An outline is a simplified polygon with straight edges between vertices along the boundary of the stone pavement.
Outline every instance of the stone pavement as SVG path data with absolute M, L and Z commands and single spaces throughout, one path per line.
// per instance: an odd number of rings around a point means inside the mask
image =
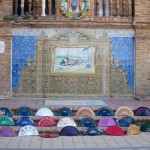
M 91 150 L 106 149 L 117 150 L 115 149 L 126 150 L 134 150 L 132 149 L 141 150 L 150 150 L 150 133 L 143 133 L 139 135 L 127 136 L 108 136 L 104 135 L 98 136 L 88 136 L 62 137 L 50 139 L 46 138 L 42 138 L 37 136 L 21 137 L 0 137 L 0 149 L 12 149 L 16 150 L 16 149 L 20 150 L 27 149 L 32 149 L 36 150 L 41 149 L 46 150 L 51 149 L 49 150 L 55 149 L 53 150 L 64 149 L 70 150 L 73 149 L 87 149 Z
M 1 99 L 0 97 L 0 106 L 6 106 L 10 108 L 14 108 L 23 106 L 27 106 L 31 108 L 36 108 L 47 107 L 51 108 L 53 107 L 49 106 L 44 105 L 45 100 L 47 100 L 45 97 L 45 99 L 31 98 L 23 98 L 25 99 L 21 98 L 7 99 Z M 115 109 L 121 106 L 127 106 L 134 109 L 135 108 L 142 106 L 150 107 L 150 99 L 148 100 L 143 100 L 141 101 L 133 99 L 105 99 L 99 98 L 97 99 L 102 99 L 104 102 L 108 104 L 107 107 L 114 109 Z M 64 98 L 60 99 L 59 97 L 59 99 L 55 98 L 56 99 L 52 98 L 51 99 L 49 98 L 48 100 L 53 100 L 57 101 L 58 100 L 62 100 L 62 107 L 64 103 L 67 103 L 67 101 L 71 101 L 71 97 L 70 99 Z M 84 106 L 80 106 L 80 99 L 76 98 L 76 102 L 77 106 L 83 107 Z M 97 108 L 103 107 L 101 105 L 97 105 Z M 91 103 L 90 107 L 92 108 L 93 106 L 96 107 L 93 105 Z M 88 100 L 90 100 L 94 98 L 92 98 L 88 98 Z M 95 103 L 94 100 L 93 101 L 93 103 Z

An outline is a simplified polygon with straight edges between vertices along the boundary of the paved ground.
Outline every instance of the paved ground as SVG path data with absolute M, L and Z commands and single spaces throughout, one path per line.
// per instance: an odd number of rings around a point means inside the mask
M 150 150 L 150 133 L 142 133 L 142 134 L 134 136 L 125 136 L 121 137 L 109 136 L 97 136 L 93 137 L 89 136 L 67 137 L 63 137 L 55 138 L 51 139 L 41 138 L 37 136 L 31 137 L 15 137 L 11 138 L 7 137 L 3 138 L 1 136 L 0 141 L 0 149 L 15 149 L 13 150 L 20 149 L 56 149 L 54 150 L 61 149 L 69 149 L 67 150 L 76 149 L 92 149 L 90 150 L 99 149 L 109 149 L 114 150 L 118 149 L 125 150 L 123 149 L 130 150 L 134 149 L 145 150 Z
M 4 100 L 6 99 L 0 100 L 0 104 L 1 106 L 5 106 L 13 108 L 23 106 L 28 106 L 32 108 L 51 107 L 49 106 L 44 106 L 44 103 L 46 99 L 22 99 L 18 98 L 16 99 L 12 99 Z M 101 99 L 108 104 L 107 107 L 113 108 L 115 109 L 121 106 L 129 106 L 131 108 L 136 108 L 140 106 L 143 106 L 150 107 L 150 98 L 149 100 L 145 100 L 141 101 L 133 99 L 107 99 L 103 100 L 102 98 L 97 98 L 100 99 Z M 84 106 L 80 106 L 80 104 L 79 99 L 78 101 L 76 97 L 76 102 L 77 106 L 83 107 Z M 65 103 L 68 103 L 65 101 L 69 101 L 67 100 L 62 99 L 63 102 L 62 105 Z M 103 107 L 98 105 L 97 105 L 98 108 Z M 94 98 L 89 98 L 89 100 L 92 99 Z M 53 100 L 55 99 L 53 98 L 52 98 Z M 57 100 L 56 97 L 55 100 Z M 89 106 L 92 107 L 92 106 L 93 105 Z M 94 101 L 93 102 L 94 104 Z
M 100 149 L 109 150 L 107 149 L 116 150 L 118 149 L 123 150 L 150 150 L 150 133 L 142 133 L 142 134 L 134 136 L 127 136 L 119 137 L 102 135 L 104 136 L 97 136 L 93 137 L 89 136 L 67 137 L 62 137 L 51 139 L 41 138 L 37 136 L 29 137 L 12 137 L 14 138 L 6 137 L 0 137 L 0 149 L 2 150 L 7 149 L 11 149 L 15 150 L 17 149 L 21 150 L 28 149 L 32 149 L 36 150 L 41 149 L 60 150 L 65 149 L 69 150 L 78 149 L 83 150 L 81 149 L 96 150 Z M 44 100 L 40 99 L 27 99 L 29 100 L 21 99 L 13 99 L 9 100 L 0 100 L 0 106 L 6 106 L 11 108 L 15 108 L 21 106 L 28 106 L 32 108 L 39 108 L 44 107 L 43 104 L 44 104 Z M 125 100 L 104 100 L 111 108 L 113 107 L 115 108 L 121 106 L 129 106 L 133 108 L 136 108 L 140 106 L 150 106 L 150 101 Z M 96 106 L 99 107 L 101 106 Z

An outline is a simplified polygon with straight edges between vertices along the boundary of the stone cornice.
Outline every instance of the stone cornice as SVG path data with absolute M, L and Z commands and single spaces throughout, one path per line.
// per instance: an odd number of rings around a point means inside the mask
M 127 17 L 101 17 L 97 18 L 97 17 L 90 20 L 54 20 L 32 20 L 24 21 L 26 20 L 8 21 L 0 21 L 0 27 L 3 28 L 39 28 L 75 28 L 112 28 L 125 29 L 129 29 L 133 28 L 133 18 Z

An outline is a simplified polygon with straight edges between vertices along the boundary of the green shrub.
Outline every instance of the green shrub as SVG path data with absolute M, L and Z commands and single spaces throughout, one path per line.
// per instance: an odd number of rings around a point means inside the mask
M 18 19 L 14 16 L 5 16 L 4 15 L 3 20 L 16 20 Z

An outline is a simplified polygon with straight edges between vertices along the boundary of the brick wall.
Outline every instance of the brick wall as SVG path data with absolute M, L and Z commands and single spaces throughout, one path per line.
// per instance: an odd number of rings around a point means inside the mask
M 137 29 L 136 32 L 136 94 L 141 96 L 144 97 L 150 96 L 150 32 L 149 30 L 145 30 Z
M 0 96 L 10 97 L 11 95 L 11 33 L 10 29 L 1 28 L 0 31 L 0 41 L 3 41 L 5 44 L 5 51 L 4 53 L 0 53 Z
M 135 80 L 136 86 L 136 95 L 138 95 L 142 97 L 150 97 L 150 1 L 148 0 L 136 0 L 135 3 L 135 19 L 134 24 L 136 31 L 135 41 L 136 49 L 135 53 L 136 63 L 135 62 L 136 72 Z
M 0 20 L 2 20 L 4 16 L 12 15 L 13 13 L 13 0 L 7 0 L 3 1 L 0 1 Z

